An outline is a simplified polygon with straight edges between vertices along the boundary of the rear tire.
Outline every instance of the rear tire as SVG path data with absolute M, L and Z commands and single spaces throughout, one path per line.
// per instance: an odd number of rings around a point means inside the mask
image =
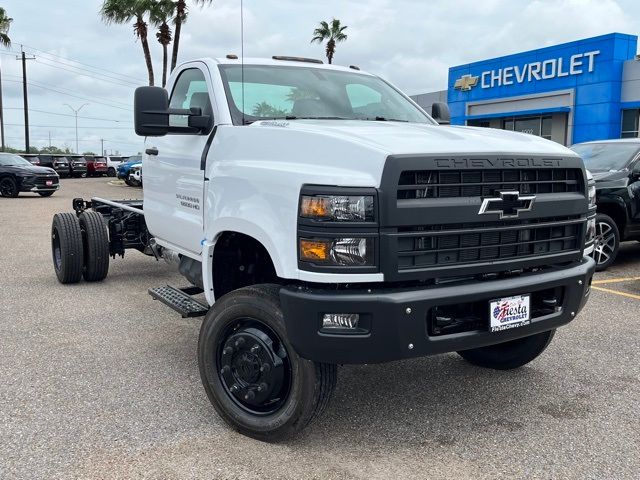
M 82 235 L 78 218 L 73 213 L 59 213 L 54 216 L 52 224 L 52 252 L 54 268 L 58 280 L 63 284 L 76 283 L 80 281 L 82 277 L 83 267 L 83 248 Z
M 596 271 L 603 271 L 609 268 L 614 262 L 618 254 L 620 241 L 620 234 L 617 225 L 613 219 L 607 215 L 598 212 L 596 219 L 596 232 L 594 248 L 592 255 L 596 263 Z
M 289 437 L 303 429 L 326 408 L 336 383 L 336 366 L 303 359 L 299 357 L 287 339 L 279 297 L 279 287 L 275 285 L 257 285 L 232 291 L 217 301 L 207 314 L 201 328 L 198 347 L 198 359 L 201 377 L 206 393 L 217 412 L 227 424 L 244 435 L 263 441 L 277 441 Z
M 79 218 L 79 222 L 82 236 L 84 257 L 83 274 L 84 279 L 89 282 L 100 281 L 107 277 L 109 266 L 109 240 L 107 230 L 102 215 L 93 211 L 84 211 Z
M 15 179 L 11 177 L 5 177 L 0 179 L 0 196 L 8 198 L 14 198 L 18 197 L 19 193 L 18 187 L 17 183 Z
M 518 368 L 530 362 L 540 355 L 547 347 L 550 343 L 555 333 L 555 329 L 530 336 L 490 346 L 456 352 L 464 359 L 475 366 L 500 370 L 508 370 Z
M 47 197 L 52 196 L 55 191 L 45 191 L 43 192 L 37 192 L 40 196 L 45 197 Z

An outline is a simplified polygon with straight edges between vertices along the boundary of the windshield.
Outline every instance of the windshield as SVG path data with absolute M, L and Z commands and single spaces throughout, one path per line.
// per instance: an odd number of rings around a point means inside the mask
M 638 152 L 640 145 L 633 143 L 591 143 L 575 145 L 570 148 L 577 153 L 583 160 L 587 169 L 591 171 L 616 171 L 624 169 Z
M 0 166 L 14 166 L 31 165 L 30 162 L 17 155 L 12 154 L 2 153 L 0 156 Z
M 242 124 L 244 114 L 245 123 L 266 119 L 327 119 L 370 120 L 411 122 L 436 124 L 431 119 L 386 82 L 374 76 L 341 71 L 307 67 L 298 67 L 263 65 L 244 65 L 244 89 L 242 83 L 241 65 L 221 65 L 220 68 L 234 124 Z

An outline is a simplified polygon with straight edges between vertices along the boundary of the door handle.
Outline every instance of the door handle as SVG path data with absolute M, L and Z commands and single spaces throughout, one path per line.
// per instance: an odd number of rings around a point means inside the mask
M 153 148 L 147 148 L 145 151 L 146 154 L 149 155 L 157 156 L 159 152 L 157 148 L 155 147 L 151 147 Z

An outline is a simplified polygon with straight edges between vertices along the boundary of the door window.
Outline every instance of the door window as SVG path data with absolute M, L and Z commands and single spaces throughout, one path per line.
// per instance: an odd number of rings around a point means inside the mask
M 203 72 L 197 68 L 185 69 L 182 73 L 181 73 L 174 86 L 171 96 L 169 106 L 172 109 L 189 109 L 194 107 L 198 107 L 202 110 L 202 115 L 208 115 L 212 116 L 212 111 L 211 102 Z M 178 127 L 187 127 L 189 115 L 169 115 L 169 126 Z

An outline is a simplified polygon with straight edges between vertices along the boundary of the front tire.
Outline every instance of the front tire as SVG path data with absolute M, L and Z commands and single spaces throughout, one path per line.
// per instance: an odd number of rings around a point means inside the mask
M 279 287 L 275 285 L 257 285 L 236 290 L 224 296 L 214 304 L 206 316 L 201 328 L 198 347 L 198 360 L 202 382 L 209 399 L 218 413 L 227 424 L 244 435 L 264 441 L 276 441 L 289 437 L 303 429 L 326 408 L 336 383 L 336 366 L 303 359 L 299 357 L 287 339 L 279 297 Z
M 52 253 L 54 268 L 57 277 L 61 284 L 78 283 L 82 277 L 84 257 L 82 235 L 79 220 L 73 213 L 59 213 L 54 216 L 52 226 Z
M 15 198 L 19 196 L 19 191 L 17 183 L 15 179 L 11 177 L 5 177 L 0 180 L 0 196 L 10 198 Z
M 93 211 L 84 211 L 79 217 L 79 221 L 82 235 L 84 256 L 83 275 L 84 279 L 89 282 L 100 281 L 107 277 L 109 266 L 109 240 L 107 231 L 101 214 Z
M 540 355 L 547 347 L 553 338 L 556 330 L 552 330 L 530 336 L 494 345 L 457 352 L 460 356 L 473 365 L 485 368 L 489 368 L 499 370 L 508 370 L 518 368 L 530 362 Z
M 116 172 L 115 168 L 111 167 L 109 167 L 107 171 L 107 176 L 110 177 L 114 177 L 116 176 Z
M 52 196 L 55 191 L 44 191 L 42 192 L 37 192 L 40 196 L 45 197 L 47 197 Z
M 609 268 L 615 260 L 619 250 L 620 238 L 620 234 L 617 225 L 613 219 L 607 215 L 598 212 L 596 219 L 596 231 L 594 249 L 592 256 L 596 262 L 596 271 L 603 271 Z

